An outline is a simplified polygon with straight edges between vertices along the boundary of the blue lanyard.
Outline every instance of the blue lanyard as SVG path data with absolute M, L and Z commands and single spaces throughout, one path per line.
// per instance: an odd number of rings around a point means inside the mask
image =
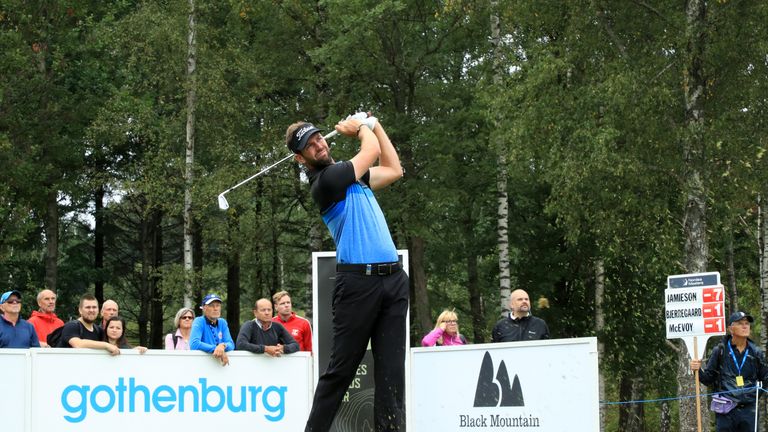
M 748 355 L 748 348 L 746 348 L 740 365 L 738 363 L 734 352 L 730 340 L 729 342 L 729 347 L 730 353 L 738 372 L 738 375 L 741 376 L 741 371 Z

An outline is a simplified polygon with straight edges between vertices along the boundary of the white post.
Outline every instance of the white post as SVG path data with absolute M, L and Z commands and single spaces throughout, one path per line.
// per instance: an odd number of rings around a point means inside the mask
M 756 382 L 756 386 L 755 411 L 755 423 L 754 421 L 755 427 L 754 432 L 758 432 L 758 426 L 757 419 L 758 421 L 759 402 L 759 394 L 762 384 L 761 380 Z

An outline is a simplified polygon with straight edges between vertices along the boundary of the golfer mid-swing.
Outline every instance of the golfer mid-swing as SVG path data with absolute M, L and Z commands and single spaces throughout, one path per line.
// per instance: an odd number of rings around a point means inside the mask
M 337 123 L 335 128 L 340 134 L 361 139 L 360 151 L 349 161 L 335 162 L 331 156 L 328 144 L 314 125 L 302 121 L 287 127 L 286 138 L 288 148 L 296 154 L 295 159 L 307 168 L 312 198 L 316 203 L 337 247 L 337 272 L 332 300 L 333 320 L 333 344 L 329 363 L 325 372 L 319 379 L 305 431 L 324 432 L 329 430 L 342 400 L 366 351 L 370 339 L 374 360 L 374 419 L 376 431 L 396 431 L 404 429 L 404 375 L 406 320 L 409 290 L 408 278 L 398 262 L 398 255 L 383 214 L 372 192 L 398 180 L 403 174 L 398 155 L 381 124 L 368 119 L 365 123 L 374 125 L 372 130 L 355 117 Z

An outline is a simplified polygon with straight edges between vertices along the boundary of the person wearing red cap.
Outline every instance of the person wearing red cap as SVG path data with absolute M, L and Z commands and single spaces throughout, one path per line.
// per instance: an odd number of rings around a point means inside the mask
M 749 338 L 753 317 L 742 311 L 732 313 L 728 321 L 728 334 L 714 347 L 705 367 L 701 367 L 701 360 L 695 359 L 690 361 L 691 370 L 699 370 L 699 381 L 706 386 L 712 387 L 719 396 L 713 398 L 713 406 L 727 407 L 724 409 L 716 408 L 716 423 L 718 432 L 751 432 L 755 430 L 756 381 L 768 382 L 768 365 L 763 351 Z
M 286 131 L 286 144 L 295 154 L 295 160 L 308 170 L 311 196 L 336 245 L 337 264 L 333 300 L 333 340 L 329 364 L 318 381 L 310 414 L 304 432 L 325 432 L 329 430 L 345 394 L 370 343 L 374 361 L 374 430 L 400 431 L 405 429 L 404 397 L 406 318 L 409 296 L 409 280 L 402 267 L 384 215 L 373 192 L 389 185 L 401 178 L 403 173 L 398 154 L 380 122 L 363 114 L 339 122 L 335 127 L 337 132 L 360 140 L 360 150 L 348 161 L 333 161 L 328 144 L 318 128 L 310 123 L 300 122 L 290 125 Z
M 21 303 L 21 292 L 13 290 L 3 293 L 0 297 L 0 303 L 3 313 L 0 317 L 0 348 L 25 348 L 40 347 L 37 335 L 33 326 L 25 320 L 20 317 Z

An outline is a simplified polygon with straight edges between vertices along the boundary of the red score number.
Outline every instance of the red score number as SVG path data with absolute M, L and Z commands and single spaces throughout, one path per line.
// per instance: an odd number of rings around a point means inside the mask
M 703 303 L 724 302 L 724 287 L 721 286 L 719 287 L 704 288 L 702 291 Z
M 703 318 L 715 318 L 724 317 L 724 305 L 721 301 L 717 303 L 707 303 L 702 305 Z
M 725 322 L 724 318 L 709 318 L 704 320 L 704 333 L 720 333 L 724 332 L 725 326 Z

